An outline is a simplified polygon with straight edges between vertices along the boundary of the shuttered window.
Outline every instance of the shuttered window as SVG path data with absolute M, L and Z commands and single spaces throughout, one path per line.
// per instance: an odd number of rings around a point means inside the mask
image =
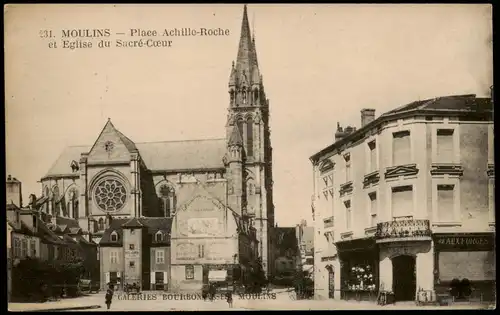
M 32 239 L 31 241 L 30 239 L 30 256 L 32 257 L 36 257 L 36 241 Z
M 392 188 L 392 214 L 393 218 L 399 218 L 413 215 L 413 186 L 399 186 Z
M 441 222 L 451 222 L 455 221 L 454 208 L 454 185 L 437 185 L 437 194 L 438 220 Z
M 352 226 L 352 215 L 351 202 L 349 201 L 345 201 L 344 203 L 346 210 L 346 226 L 347 230 L 350 230 Z
M 165 254 L 164 250 L 160 249 L 157 249 L 155 252 L 155 259 L 157 264 L 162 264 L 166 261 L 165 260 L 164 254 Z
M 437 146 L 436 150 L 437 154 L 437 162 L 442 163 L 453 163 L 454 157 L 453 133 L 455 131 L 452 129 L 437 129 Z
M 378 212 L 377 203 L 377 196 L 375 192 L 370 194 L 369 193 L 370 205 L 370 225 L 371 227 L 376 226 L 377 222 L 377 216 Z
M 21 244 L 21 257 L 23 258 L 28 256 L 28 241 L 26 239 L 22 239 Z
M 346 170 L 346 183 L 351 181 L 351 165 L 350 154 L 346 154 L 344 157 Z
M 409 164 L 411 161 L 411 152 L 410 131 L 403 131 L 399 132 L 393 133 L 393 166 L 400 165 Z
M 369 157 L 370 159 L 369 164 L 370 162 L 369 171 L 369 172 L 373 172 L 377 170 L 378 166 L 377 165 L 376 143 L 375 141 L 371 141 L 368 145 L 369 147 L 370 157 Z

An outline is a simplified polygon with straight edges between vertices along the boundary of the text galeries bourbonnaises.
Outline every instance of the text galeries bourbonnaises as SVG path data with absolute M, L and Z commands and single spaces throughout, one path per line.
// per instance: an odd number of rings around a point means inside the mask
M 48 41 L 48 48 L 80 49 L 91 48 L 109 48 L 113 47 L 120 48 L 168 48 L 173 46 L 173 38 L 178 37 L 221 37 L 230 35 L 230 30 L 218 27 L 214 28 L 204 27 L 194 28 L 189 27 L 185 28 L 178 28 L 152 29 L 132 28 L 122 32 L 114 31 L 110 29 L 64 29 L 59 32 L 47 29 L 39 30 L 39 37 Z
M 165 293 L 161 294 L 151 293 L 145 293 L 133 294 L 119 293 L 115 296 L 119 300 L 148 300 L 183 301 L 206 300 L 210 300 L 204 296 L 200 293 L 195 293 L 191 294 L 187 293 Z M 245 300 L 276 300 L 276 293 L 240 293 L 234 295 L 234 299 Z M 213 297 L 214 300 L 224 300 L 227 298 L 225 294 L 215 294 Z

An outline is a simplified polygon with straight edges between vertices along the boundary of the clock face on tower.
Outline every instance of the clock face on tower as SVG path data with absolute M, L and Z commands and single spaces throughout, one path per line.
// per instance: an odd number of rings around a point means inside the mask
M 120 210 L 124 207 L 127 200 L 127 192 L 123 183 L 116 179 L 112 178 L 108 178 L 100 181 L 96 186 L 94 193 L 94 199 L 97 205 L 102 211 L 109 212 L 115 212 Z

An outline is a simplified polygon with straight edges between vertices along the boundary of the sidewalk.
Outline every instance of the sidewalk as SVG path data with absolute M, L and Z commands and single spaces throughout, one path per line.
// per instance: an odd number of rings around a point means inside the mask
M 57 311 L 76 310 L 95 309 L 100 308 L 102 303 L 98 303 L 102 298 L 100 300 L 98 295 L 96 296 L 84 296 L 76 298 L 57 300 L 59 301 L 53 301 L 42 303 L 8 303 L 8 310 L 14 312 L 26 312 L 49 311 Z
M 275 300 L 268 300 L 260 302 L 254 301 L 240 301 L 235 305 L 242 306 L 249 310 L 269 309 L 270 310 L 409 310 L 413 309 L 424 310 L 432 310 L 430 309 L 441 310 L 468 309 L 494 309 L 486 304 L 475 303 L 473 304 L 456 304 L 448 306 L 418 306 L 411 302 L 404 302 L 383 306 L 375 304 L 374 302 L 334 300 L 291 300 L 287 301 L 285 295 L 280 298 Z

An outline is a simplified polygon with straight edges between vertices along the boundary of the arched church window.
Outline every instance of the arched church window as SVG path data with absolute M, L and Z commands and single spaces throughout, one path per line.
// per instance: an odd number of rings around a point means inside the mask
M 46 186 L 45 186 L 42 193 L 44 197 L 45 197 L 49 198 L 50 196 L 49 188 Z M 45 201 L 42 207 L 42 208 L 45 213 L 48 213 L 49 211 L 49 202 Z
M 248 195 L 253 195 L 255 192 L 255 188 L 253 184 L 254 183 L 249 183 L 248 186 Z
M 59 189 L 56 185 L 53 189 L 52 204 L 52 215 L 54 215 L 59 216 L 60 212 L 60 196 Z
M 67 197 L 67 209 L 68 213 L 71 218 L 78 218 L 78 193 L 77 189 L 74 187 L 68 191 Z
M 247 156 L 253 156 L 253 121 L 252 117 L 248 117 L 247 122 Z
M 79 202 L 78 200 L 74 200 L 73 205 L 73 218 L 77 219 L 78 217 L 79 219 Z
M 259 103 L 258 102 L 259 94 L 258 89 L 254 89 L 253 94 L 253 99 L 255 104 Z
M 243 134 L 244 128 L 244 122 L 242 118 L 239 118 L 237 122 L 238 129 L 241 137 L 243 137 L 244 133 Z
M 103 231 L 104 229 L 104 222 L 103 218 L 100 218 L 98 221 L 98 227 L 99 231 Z
M 170 217 L 173 212 L 175 212 L 175 192 L 173 188 L 166 184 L 164 184 L 160 187 L 159 192 L 159 196 L 160 210 L 161 214 L 165 217 Z
M 230 92 L 230 99 L 231 103 L 234 102 L 234 98 L 235 94 L 234 90 L 230 90 L 229 94 Z
M 242 91 L 242 103 L 245 104 L 247 103 L 247 93 L 246 88 L 243 88 Z

